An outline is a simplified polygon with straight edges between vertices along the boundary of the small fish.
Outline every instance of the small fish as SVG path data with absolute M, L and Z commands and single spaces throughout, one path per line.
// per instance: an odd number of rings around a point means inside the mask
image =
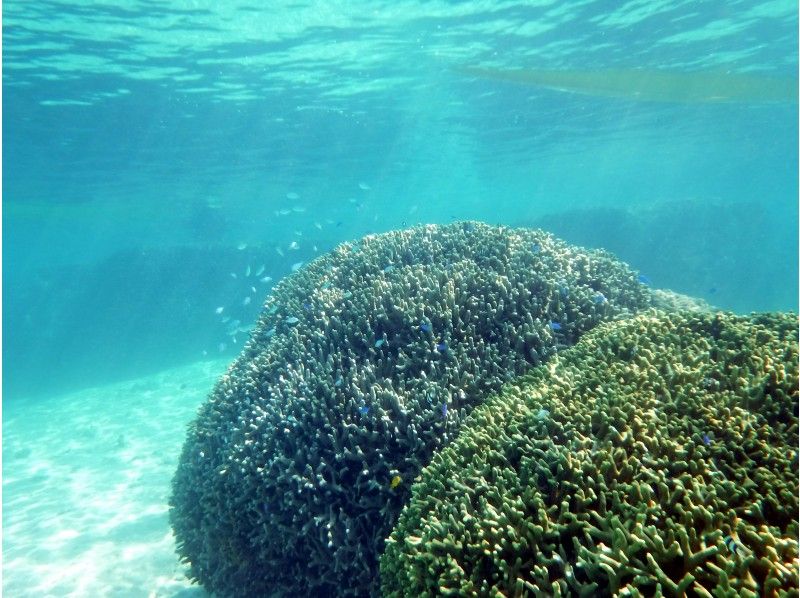
M 359 408 L 359 413 L 362 415 L 367 415 L 370 409 L 369 406 L 362 406 L 360 407 Z
M 299 319 L 297 317 L 291 316 L 286 319 L 286 323 L 290 325 L 294 325 L 298 323 L 299 321 Z
M 371 188 L 367 183 L 363 182 L 359 182 L 359 184 L 358 185 L 361 190 L 367 191 L 371 189 Z
M 393 271 L 394 271 L 395 267 L 393 265 L 389 265 L 382 269 L 384 273 L 389 273 Z
M 251 302 L 251 298 L 250 296 L 246 296 L 243 301 L 241 305 L 246 306 L 250 304 Z
M 293 201 L 299 199 L 299 194 L 295 192 L 289 192 L 286 194 L 286 198 Z
M 278 309 L 278 305 L 277 304 L 273 304 L 268 310 L 268 312 L 270 315 L 276 313 Z
M 257 270 L 256 269 L 255 276 L 257 277 L 261 276 L 265 270 L 265 265 L 261 264 Z
M 536 416 L 536 418 L 540 421 L 542 421 L 548 418 L 550 414 L 548 410 L 543 408 L 541 408 L 537 411 Z
M 306 208 L 303 206 L 297 205 L 292 207 L 292 211 L 296 213 L 302 213 L 306 211 Z
M 558 322 L 554 321 L 549 322 L 549 326 L 553 331 L 557 331 L 562 329 L 562 325 Z
M 273 326 L 272 328 L 268 329 L 266 333 L 265 334 L 266 338 L 270 338 L 275 335 L 276 331 L 276 328 Z
M 539 253 L 541 250 L 541 246 L 539 243 L 535 242 L 531 245 L 531 249 L 533 253 Z
M 374 344 L 375 348 L 379 348 L 386 343 L 385 339 L 378 339 Z
M 301 268 L 304 263 L 305 262 L 300 261 L 293 264 L 292 263 L 291 270 L 292 272 L 296 272 L 297 271 Z
M 292 233 L 295 235 L 299 237 L 303 236 L 303 235 L 302 231 L 296 230 Z
M 432 328 L 431 324 L 422 322 L 419 326 L 419 329 L 424 332 L 429 334 L 432 330 Z
M 215 313 L 218 314 L 222 314 L 224 310 L 224 307 L 222 306 L 215 308 Z
M 297 250 L 299 249 L 299 245 L 297 241 L 292 241 L 288 248 L 291 250 Z
M 283 251 L 280 247 L 275 247 L 276 252 L 282 257 L 285 255 Z
M 390 483 L 390 487 L 393 489 L 397 488 L 402 482 L 402 480 L 401 476 L 397 475 L 396 475 L 391 479 Z
M 238 243 L 237 249 L 241 251 L 246 249 L 247 248 L 247 244 L 243 242 L 239 244 Z
M 446 403 L 442 403 L 440 406 L 440 408 L 443 418 L 447 418 L 448 408 Z
M 334 385 L 337 387 L 341 387 L 343 383 L 343 379 L 342 376 L 339 376 L 335 381 Z
M 303 307 L 306 311 L 310 311 L 312 307 L 310 303 L 306 302 L 303 303 Z
M 262 278 L 261 277 L 260 282 L 265 283 L 272 281 L 272 277 L 268 276 L 266 276 Z
M 246 268 L 245 273 L 245 277 L 249 277 L 251 274 L 251 268 L 249 264 Z
M 564 298 L 568 298 L 569 296 L 569 289 L 566 285 L 562 285 L 559 290 L 562 297 Z
M 222 342 L 218 344 L 218 352 L 224 352 L 227 347 L 226 343 Z
M 287 209 L 282 209 L 275 211 L 275 215 L 285 216 L 290 214 L 291 212 L 291 210 Z
M 352 292 L 348 291 L 347 291 L 342 294 L 344 299 L 348 299 L 352 297 Z
M 600 305 L 604 304 L 608 302 L 606 297 L 601 292 L 598 292 L 594 295 L 593 299 L 594 303 Z
M 229 330 L 228 333 L 229 336 L 233 337 L 233 341 L 235 344 L 237 334 L 241 333 L 245 334 L 249 334 L 252 329 L 252 326 L 237 326 Z
M 232 319 L 228 316 L 224 316 L 221 320 L 221 321 L 223 324 L 228 322 Z
M 647 276 L 643 274 L 639 274 L 637 277 L 638 282 L 639 282 L 644 285 L 649 286 L 651 285 L 651 280 Z
M 728 549 L 733 555 L 737 555 L 739 550 L 739 546 L 737 542 L 730 536 L 726 536 L 722 539 Z
M 236 274 L 237 273 L 231 272 L 230 275 L 233 279 L 237 279 L 238 278 Z
M 436 345 L 436 349 L 441 353 L 443 353 L 447 351 L 448 350 L 448 346 L 446 342 L 441 342 Z
M 251 287 L 251 291 L 254 295 L 257 291 L 256 288 L 252 286 Z
M 314 225 L 316 229 L 322 230 L 322 224 L 318 222 L 314 222 Z
M 710 437 L 707 433 L 703 433 L 702 437 L 702 441 L 705 446 L 710 446 L 711 442 L 711 438 Z

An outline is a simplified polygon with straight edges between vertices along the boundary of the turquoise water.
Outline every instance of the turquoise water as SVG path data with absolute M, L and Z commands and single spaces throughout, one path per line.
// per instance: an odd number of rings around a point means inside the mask
M 420 223 L 473 219 L 515 226 L 542 227 L 573 243 L 610 249 L 659 286 L 703 298 L 717 306 L 739 312 L 797 309 L 797 7 L 792 1 L 627 2 L 610 9 L 608 2 L 275 2 L 266 8 L 235 2 L 17 2 L 3 4 L 3 385 L 7 398 L 41 396 L 138 376 L 202 359 L 235 356 L 268 291 L 293 268 L 345 240 Z

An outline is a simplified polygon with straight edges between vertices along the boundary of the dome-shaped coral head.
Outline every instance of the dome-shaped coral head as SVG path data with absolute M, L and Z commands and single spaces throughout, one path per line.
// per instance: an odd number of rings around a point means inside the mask
M 266 303 L 251 338 L 191 425 L 173 484 L 171 519 L 181 556 L 191 564 L 191 576 L 219 595 L 365 595 L 378 591 L 378 560 L 386 538 L 408 496 L 410 484 L 437 449 L 449 443 L 473 408 L 505 382 L 548 359 L 600 323 L 649 306 L 652 292 L 638 281 L 635 272 L 609 254 L 572 247 L 541 231 L 495 227 L 472 222 L 397 231 L 343 244 L 280 282 Z
M 553 362 L 526 375 L 476 409 L 455 441 L 438 453 L 411 489 L 412 496 L 387 544 L 381 563 L 382 590 L 385 596 L 459 595 L 464 596 L 797 596 L 798 575 L 798 369 L 797 316 L 789 315 L 740 316 L 688 313 L 650 314 L 599 326 Z

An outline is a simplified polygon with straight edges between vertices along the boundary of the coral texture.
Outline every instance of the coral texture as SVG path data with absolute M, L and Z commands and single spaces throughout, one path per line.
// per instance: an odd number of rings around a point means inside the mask
M 367 595 L 378 591 L 378 560 L 386 539 L 409 495 L 410 484 L 437 449 L 449 443 L 473 408 L 507 381 L 576 342 L 581 335 L 602 322 L 649 306 L 652 294 L 628 267 L 608 254 L 571 247 L 541 231 L 501 228 L 468 222 L 442 226 L 426 226 L 374 236 L 336 248 L 280 283 L 267 301 L 250 341 L 215 389 L 190 428 L 174 479 L 170 516 L 182 558 L 191 563 L 191 575 L 219 595 Z
M 422 473 L 381 557 L 382 590 L 389 596 L 479 595 L 484 596 L 763 596 L 798 595 L 798 373 L 797 316 L 785 314 L 750 316 L 649 312 L 628 320 L 606 323 L 583 337 L 575 347 L 526 375 L 474 410 L 457 439 L 436 455 Z

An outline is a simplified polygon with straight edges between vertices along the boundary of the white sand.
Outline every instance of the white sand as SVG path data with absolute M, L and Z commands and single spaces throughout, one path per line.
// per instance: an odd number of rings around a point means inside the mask
M 168 518 L 168 502 L 171 481 L 188 425 L 228 362 L 208 361 L 123 383 L 85 390 L 56 398 L 24 402 L 5 399 L 3 408 L 3 594 L 7 596 L 109 596 L 198 598 L 208 595 L 185 578 L 186 567 L 178 562 Z

